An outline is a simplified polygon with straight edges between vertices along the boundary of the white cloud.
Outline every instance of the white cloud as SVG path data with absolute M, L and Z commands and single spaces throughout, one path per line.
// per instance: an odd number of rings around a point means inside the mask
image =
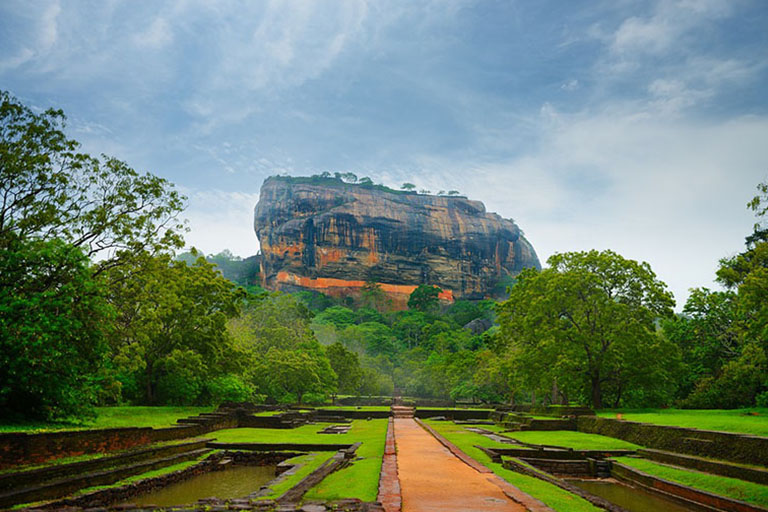
M 547 119 L 542 119 L 540 137 L 535 148 L 518 157 L 506 161 L 479 165 L 473 160 L 464 162 L 432 161 L 429 166 L 439 170 L 438 188 L 457 188 L 470 197 L 483 200 L 489 210 L 515 219 L 530 239 L 543 262 L 554 252 L 595 249 L 612 249 L 629 258 L 648 261 L 661 279 L 671 287 L 681 309 L 691 287 L 712 286 L 718 259 L 743 250 L 744 237 L 750 232 L 754 220 L 745 205 L 758 183 L 768 178 L 768 117 L 743 117 L 725 121 L 672 121 L 658 117 L 638 116 L 630 109 L 615 108 L 596 114 L 560 115 L 549 106 Z M 557 117 L 557 128 L 552 130 L 551 117 Z
M 655 54 L 667 51 L 675 44 L 679 42 L 680 38 L 703 22 L 712 19 L 724 17 L 730 14 L 733 2 L 729 0 L 658 0 L 653 13 L 650 17 L 631 16 L 626 19 L 610 37 L 610 48 L 613 53 L 621 55 L 636 53 L 645 54 Z
M 226 248 L 231 250 L 233 254 L 244 257 L 256 254 L 259 248 L 258 240 L 253 229 L 253 210 L 258 200 L 258 193 L 227 192 L 219 190 L 181 190 L 189 197 L 189 205 L 184 215 L 189 221 L 190 232 L 184 237 L 188 247 L 195 247 L 206 254 L 217 253 Z
M 142 48 L 150 48 L 157 49 L 165 46 L 172 42 L 173 38 L 173 34 L 170 26 L 166 19 L 162 17 L 157 17 L 152 22 L 145 30 L 136 34 L 134 38 L 136 45 Z

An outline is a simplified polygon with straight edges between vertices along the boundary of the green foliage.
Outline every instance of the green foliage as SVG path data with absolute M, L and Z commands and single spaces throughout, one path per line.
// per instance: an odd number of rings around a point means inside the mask
M 104 298 L 103 289 L 94 279 L 86 258 L 79 249 L 59 240 L 43 241 L 26 241 L 15 237 L 0 249 L 0 408 L 6 416 L 16 415 L 48 420 L 54 418 L 80 415 L 88 411 L 95 399 L 94 375 L 100 366 L 106 349 L 105 339 L 112 314 Z
M 739 255 L 721 260 L 717 275 L 717 280 L 728 288 L 726 292 L 711 292 L 707 289 L 693 290 L 684 311 L 685 316 L 665 326 L 666 335 L 681 347 L 687 367 L 682 404 L 687 407 L 735 407 L 755 405 L 768 391 L 768 379 L 765 375 L 768 369 L 768 232 L 762 224 L 768 208 L 768 184 L 758 184 L 758 194 L 747 205 L 758 217 L 752 234 L 747 239 L 747 249 Z
M 336 391 L 337 377 L 324 350 L 311 331 L 309 324 L 312 314 L 302 302 L 287 294 L 273 293 L 250 298 L 240 317 L 231 319 L 228 326 L 229 332 L 233 338 L 235 349 L 242 361 L 245 378 L 253 385 L 257 393 L 266 395 L 273 400 L 284 402 L 301 401 L 306 393 L 330 394 Z
M 232 359 L 226 322 L 238 314 L 243 293 L 221 275 L 213 265 L 200 258 L 191 266 L 181 261 L 173 261 L 169 256 L 145 257 L 136 258 L 130 267 L 126 265 L 111 269 L 107 276 L 110 287 L 110 301 L 118 312 L 117 329 L 111 339 L 113 362 L 124 380 L 140 382 L 142 390 L 139 396 L 129 398 L 151 404 L 160 400 L 166 403 L 185 404 L 194 403 L 202 389 L 202 379 L 209 376 L 209 369 L 219 373 L 226 370 Z
M 175 258 L 180 261 L 184 261 L 189 265 L 194 264 L 198 257 L 203 256 L 210 263 L 214 264 L 224 277 L 232 282 L 244 287 L 253 287 L 256 295 L 264 290 L 258 285 L 259 281 L 259 256 L 251 256 L 245 259 L 234 255 L 227 249 L 217 254 L 212 254 L 207 256 L 197 253 L 194 249 L 190 251 L 178 254 Z
M 408 301 L 408 307 L 411 309 L 423 312 L 432 312 L 436 311 L 439 305 L 439 294 L 443 291 L 439 288 L 432 285 L 425 285 L 421 284 L 411 294 Z
M 253 387 L 238 375 L 228 374 L 208 379 L 205 383 L 205 387 L 211 403 L 217 405 L 223 402 L 242 402 L 255 400 Z
M 416 189 L 416 185 L 408 182 L 406 182 L 402 184 L 400 188 L 403 190 L 407 191 L 411 191 Z
M 520 383 L 529 389 L 543 391 L 550 389 L 554 383 L 570 397 L 579 397 L 597 408 L 601 407 L 606 393 L 615 405 L 622 403 L 630 391 L 642 400 L 665 400 L 673 388 L 677 348 L 656 333 L 655 323 L 656 319 L 670 316 L 674 301 L 663 283 L 657 280 L 649 265 L 625 259 L 612 251 L 590 252 L 556 254 L 548 260 L 550 268 L 542 271 L 527 270 L 520 274 L 508 300 L 501 304 L 498 309 L 501 337 L 509 356 L 515 358 Z
M 103 274 L 117 268 L 130 266 L 137 254 L 166 252 L 181 246 L 183 225 L 176 219 L 185 202 L 169 182 L 150 174 L 141 175 L 117 159 L 104 156 L 100 159 L 78 152 L 79 144 L 64 134 L 64 114 L 54 109 L 37 114 L 5 92 L 0 92 L 0 223 L 0 263 L 2 270 L 0 297 L 0 339 L 3 367 L 0 371 L 0 407 L 9 413 L 41 418 L 82 414 L 97 397 L 119 396 L 120 382 L 103 365 L 106 334 L 113 335 L 112 314 L 104 299 L 112 293 Z
M 179 195 L 167 181 L 150 174 L 141 175 L 119 160 L 106 157 L 99 159 L 77 152 L 80 144 L 67 138 L 63 131 L 65 118 L 61 110 L 48 110 L 38 115 L 5 92 L 0 92 L 0 194 L 5 198 L 0 207 L 0 248 L 13 238 L 45 240 L 61 239 L 80 249 L 89 258 L 99 256 L 98 271 L 117 265 L 128 255 L 143 251 L 156 252 L 182 246 L 180 233 L 183 227 L 175 218 L 183 208 L 185 198 Z
M 363 374 L 359 359 L 358 354 L 347 349 L 339 341 L 327 347 L 326 351 L 328 356 L 331 367 L 337 376 L 337 389 L 339 393 L 346 394 L 352 394 L 358 391 L 362 383 Z

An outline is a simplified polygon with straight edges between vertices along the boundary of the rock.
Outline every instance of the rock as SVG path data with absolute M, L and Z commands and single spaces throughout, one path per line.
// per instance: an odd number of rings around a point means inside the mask
M 261 268 L 262 284 L 266 289 L 290 291 L 314 290 L 333 296 L 359 295 L 367 281 L 375 281 L 392 301 L 394 308 L 403 309 L 411 292 L 420 284 L 438 285 L 442 290 L 441 299 L 450 302 L 457 298 L 478 299 L 487 297 L 501 278 L 519 273 L 525 267 L 541 268 L 535 251 L 514 222 L 486 211 L 483 203 L 460 197 L 424 195 L 396 191 L 383 187 L 347 184 L 338 179 L 271 177 L 263 183 L 254 218 L 254 227 L 261 246 Z
M 493 326 L 493 321 L 487 318 L 480 317 L 473 320 L 466 324 L 463 328 L 468 330 L 474 334 L 481 334 L 489 329 Z

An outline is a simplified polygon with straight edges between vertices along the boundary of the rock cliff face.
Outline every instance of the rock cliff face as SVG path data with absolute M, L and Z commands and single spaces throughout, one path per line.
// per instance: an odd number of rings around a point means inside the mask
M 525 267 L 540 267 L 535 251 L 514 222 L 487 211 L 481 202 L 459 197 L 432 196 L 394 191 L 382 187 L 347 184 L 337 179 L 272 177 L 263 182 L 259 201 L 255 208 L 254 227 L 261 246 L 261 272 L 264 288 L 291 291 L 310 288 L 333 296 L 358 295 L 367 281 L 376 281 L 396 306 L 403 309 L 411 292 L 420 284 L 433 284 L 443 289 L 442 299 L 448 301 L 458 298 L 480 299 L 488 296 L 494 285 L 503 277 L 516 274 Z

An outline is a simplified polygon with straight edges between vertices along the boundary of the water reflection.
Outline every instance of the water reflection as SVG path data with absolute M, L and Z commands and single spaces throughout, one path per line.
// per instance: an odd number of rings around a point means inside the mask
M 169 506 L 191 504 L 202 498 L 215 497 L 224 499 L 245 497 L 258 490 L 264 484 L 275 478 L 276 474 L 276 466 L 234 466 L 225 470 L 204 473 L 150 492 L 131 498 L 125 502 L 139 505 L 152 504 L 160 506 Z
M 569 480 L 570 483 L 594 495 L 599 496 L 631 512 L 688 512 L 695 509 L 687 508 L 679 504 L 645 492 L 636 488 L 622 484 L 614 480 Z

